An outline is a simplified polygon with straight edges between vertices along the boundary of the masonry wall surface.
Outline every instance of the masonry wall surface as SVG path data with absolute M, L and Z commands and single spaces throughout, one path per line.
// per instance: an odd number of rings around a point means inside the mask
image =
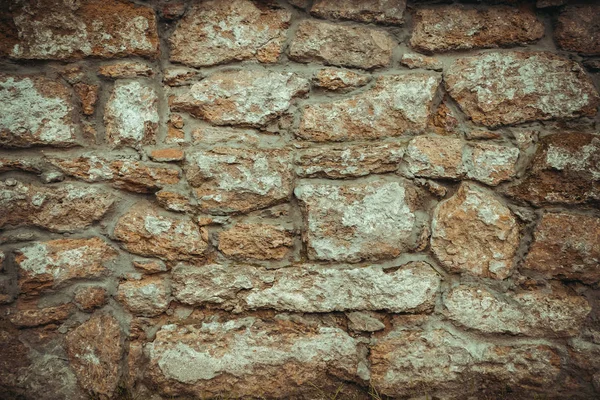
M 454 2 L 387 0 L 192 1 L 172 0 L 0 0 L 0 399 L 173 399 L 241 398 L 318 399 L 594 399 L 600 397 L 600 94 L 600 3 L 558 0 Z

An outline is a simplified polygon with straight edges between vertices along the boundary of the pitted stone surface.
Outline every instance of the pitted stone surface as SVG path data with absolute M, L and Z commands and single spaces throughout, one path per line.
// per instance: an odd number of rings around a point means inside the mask
M 559 204 L 582 204 L 600 200 L 600 139 L 598 135 L 574 132 L 563 132 L 543 137 L 540 141 L 526 176 L 523 181 L 507 190 L 510 195 L 520 200 L 524 200 L 536 205 Z
M 297 152 L 295 173 L 301 177 L 318 177 L 334 179 L 365 176 L 371 174 L 392 172 L 396 171 L 405 151 L 405 145 L 396 143 L 376 144 L 367 143 L 354 145 L 337 144 L 321 147 L 309 148 Z
M 214 73 L 200 82 L 193 85 L 188 92 L 174 97 L 171 102 L 171 109 L 175 111 L 184 111 L 217 125 L 263 126 L 272 121 L 288 109 L 292 103 L 293 99 L 308 92 L 309 86 L 308 80 L 302 78 L 295 73 L 258 70 L 231 70 Z
M 417 50 L 430 53 L 457 50 L 483 48 L 506 47 L 512 45 L 522 45 L 541 39 L 544 34 L 544 25 L 532 11 L 521 8 L 501 6 L 488 8 L 483 10 L 462 6 L 451 5 L 432 8 L 423 8 L 416 11 L 414 18 L 414 25 L 410 45 Z
M 165 325 L 156 335 L 156 339 L 148 345 L 149 363 L 148 377 L 162 395 L 175 396 L 186 394 L 198 397 L 214 397 L 222 393 L 228 393 L 236 397 L 291 397 L 313 392 L 312 396 L 316 395 L 313 384 L 322 390 L 335 390 L 337 383 L 332 377 L 358 382 L 368 378 L 364 356 L 358 345 L 358 341 L 337 327 L 299 326 L 290 323 L 276 322 L 268 323 L 249 317 L 225 322 L 206 322 L 198 326 Z
M 154 143 L 159 121 L 158 106 L 158 97 L 156 91 L 146 83 L 139 81 L 125 82 L 117 81 L 107 104 L 104 116 L 104 120 L 108 142 L 114 146 L 126 146 L 137 147 L 141 145 Z
M 440 277 L 432 267 L 423 262 L 413 262 L 391 271 L 387 271 L 380 266 L 328 268 L 316 265 L 303 265 L 270 271 L 255 267 L 211 265 L 200 267 L 180 265 L 174 269 L 173 276 L 174 285 L 173 290 L 175 298 L 182 303 L 197 306 L 215 304 L 222 308 L 249 309 L 274 309 L 280 311 L 321 313 L 325 312 L 362 310 L 400 312 L 427 312 L 433 308 L 440 285 Z
M 77 158 L 48 158 L 49 162 L 59 168 L 63 173 L 83 180 L 87 182 L 101 182 L 106 181 L 116 188 L 141 193 L 154 192 L 167 185 L 179 182 L 179 172 L 176 168 L 159 164 L 138 161 L 124 157 L 107 158 L 93 154 L 85 154 Z
M 533 240 L 523 266 L 524 268 L 538 272 L 549 278 L 554 277 L 570 280 L 574 279 L 589 283 L 600 282 L 600 218 L 590 215 L 580 214 L 551 212 L 543 215 L 534 232 Z
M 167 282 L 163 277 L 152 276 L 146 277 L 140 280 L 130 280 L 120 283 L 118 289 L 116 299 L 121 303 L 131 312 L 136 315 L 149 316 L 154 316 L 159 315 L 167 310 L 170 302 L 170 288 Z
M 457 59 L 444 74 L 444 81 L 448 92 L 466 114 L 476 123 L 491 127 L 552 119 L 566 119 L 584 116 L 592 117 L 596 114 L 600 99 L 591 80 L 577 63 L 550 53 L 542 52 L 515 52 L 489 52 L 470 57 Z
M 172 61 L 196 67 L 208 66 L 243 60 L 255 59 L 264 63 L 276 63 L 282 51 L 291 17 L 291 13 L 287 10 L 271 8 L 268 4 L 256 1 L 242 0 L 225 1 L 217 0 L 210 0 L 194 4 L 179 23 L 170 38 L 170 57 Z
M 120 217 L 114 229 L 114 236 L 129 252 L 145 256 L 154 256 L 168 261 L 201 259 L 207 247 L 207 239 L 199 227 L 186 217 L 175 217 L 162 215 L 148 203 L 140 202 L 131 207 L 125 214 Z
M 597 18 L 600 14 L 600 4 L 574 4 L 568 6 L 563 9 L 557 21 L 555 32 L 554 32 L 557 44 L 564 50 L 576 52 L 588 55 L 600 55 L 600 25 Z
M 240 224 L 235 225 L 231 228 L 224 231 L 219 234 L 219 243 L 218 248 L 223 254 L 234 259 L 247 260 L 280 260 L 285 258 L 289 253 L 293 245 L 293 234 L 289 230 L 277 225 L 265 224 Z
M 60 239 L 44 242 L 36 242 L 32 244 L 18 249 L 15 253 L 15 262 L 19 269 L 19 286 L 21 293 L 32 295 L 51 289 L 57 289 L 78 280 L 99 278 L 110 275 L 110 270 L 105 266 L 118 255 L 116 250 L 98 237 L 87 239 Z
M 341 26 L 336 24 L 314 20 L 305 20 L 300 23 L 289 49 L 289 56 L 292 60 L 300 62 L 320 62 L 330 65 L 370 69 L 389 66 L 392 60 L 392 53 L 397 44 L 394 39 L 388 32 L 362 26 Z
M 520 239 L 519 228 L 516 218 L 510 210 L 495 196 L 486 190 L 472 183 L 462 183 L 455 195 L 439 204 L 434 212 L 431 237 L 431 248 L 434 254 L 443 266 L 451 272 L 468 274 L 499 279 L 504 279 L 511 274 L 513 267 L 513 258 L 518 248 Z
M 62 60 L 89 57 L 111 58 L 129 56 L 156 57 L 160 51 L 155 13 L 151 8 L 120 0 L 91 0 L 80 2 L 75 2 L 68 0 L 39 0 L 29 1 L 17 0 L 10 5 L 5 16 L 8 20 L 6 24 L 7 29 L 0 35 L 0 53 L 16 59 L 51 59 Z
M 107 314 L 96 314 L 87 321 L 70 332 L 66 336 L 66 351 L 73 369 L 81 386 L 90 392 L 100 396 L 112 397 L 117 388 L 120 372 L 120 362 L 123 352 L 123 344 L 124 336 L 116 318 Z
M 585 297 L 570 294 L 565 290 L 559 289 L 549 292 L 543 290 L 523 292 L 515 294 L 500 294 L 481 287 L 469 287 L 464 285 L 453 288 L 444 298 L 444 305 L 447 310 L 448 318 L 463 326 L 487 333 L 502 333 L 519 334 L 527 336 L 551 336 L 562 337 L 575 336 L 579 331 L 585 319 L 592 309 Z
M 194 193 L 200 210 L 207 213 L 222 214 L 245 212 L 267 207 L 290 198 L 292 191 L 292 168 L 291 155 L 288 150 L 261 150 L 226 147 L 219 147 L 208 151 L 202 150 L 191 150 L 187 152 L 185 172 L 188 182 L 194 189 Z
M 73 109 L 70 93 L 66 86 L 42 76 L 28 76 L 8 75 L 0 74 L 0 102 L 3 108 L 0 114 L 0 147 L 29 147 L 37 145 L 48 145 L 60 147 L 67 147 L 76 145 L 75 126 L 73 122 Z
M 355 262 L 396 257 L 413 245 L 413 232 L 417 230 L 416 204 L 417 190 L 411 183 L 402 180 L 362 183 L 321 183 L 301 182 L 294 191 L 295 195 L 301 203 L 305 220 L 304 239 L 308 247 L 308 257 L 312 260 L 325 260 Z
M 398 25 L 404 22 L 404 13 L 406 6 L 406 0 L 377 0 L 373 1 L 351 0 L 316 0 L 311 7 L 310 13 L 315 16 L 328 19 L 353 20 L 359 22 L 370 23 L 391 24 Z
M 313 80 L 315 86 L 328 90 L 343 92 L 352 90 L 365 85 L 370 82 L 372 78 L 370 76 L 350 70 L 339 68 L 324 68 L 319 70 Z
M 329 141 L 341 141 L 367 139 L 373 139 L 422 133 L 426 128 L 431 112 L 432 103 L 440 81 L 440 77 L 429 73 L 414 73 L 403 75 L 387 75 L 378 77 L 373 88 L 350 98 L 337 100 L 330 102 L 311 104 L 304 107 L 297 136 L 302 139 L 318 142 Z
M 462 337 L 443 329 L 420 330 L 402 329 L 398 327 L 379 339 L 372 348 L 370 355 L 372 374 L 371 384 L 381 394 L 394 397 L 403 397 L 422 392 L 425 387 L 429 395 L 450 398 L 459 398 L 471 393 L 477 397 L 486 392 L 498 393 L 510 386 L 514 390 L 526 390 L 529 394 L 533 390 L 542 390 L 554 384 L 560 373 L 561 358 L 557 350 L 547 345 L 525 344 L 500 345 L 467 337 Z M 472 382 L 468 387 L 464 382 Z
M 0 182 L 0 207 L 3 211 L 0 215 L 0 227 L 15 226 L 34 226 L 54 231 L 61 232 L 79 230 L 87 227 L 104 216 L 115 201 L 115 196 L 111 193 L 101 189 L 84 185 L 70 184 L 59 186 L 43 186 L 16 181 L 14 185 Z

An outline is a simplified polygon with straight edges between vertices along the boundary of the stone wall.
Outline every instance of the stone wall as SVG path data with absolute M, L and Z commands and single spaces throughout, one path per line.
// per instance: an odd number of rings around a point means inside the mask
M 0 0 L 0 399 L 195 399 L 220 398 L 369 399 L 597 399 L 600 395 L 600 119 L 600 4 L 555 0 L 454 3 L 395 0 L 188 1 L 176 0 Z

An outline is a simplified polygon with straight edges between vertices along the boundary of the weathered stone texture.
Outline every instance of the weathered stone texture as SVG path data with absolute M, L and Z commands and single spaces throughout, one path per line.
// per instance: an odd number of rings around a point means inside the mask
M 332 91 L 338 91 L 343 92 L 352 90 L 365 85 L 373 79 L 370 76 L 349 70 L 337 68 L 324 68 L 319 70 L 313 80 L 315 86 Z
M 245 212 L 267 207 L 290 198 L 292 191 L 292 168 L 291 155 L 288 150 L 261 150 L 226 147 L 219 147 L 209 151 L 201 150 L 191 150 L 187 152 L 185 172 L 188 182 L 194 189 L 194 193 L 200 210 L 207 213 L 222 214 Z
M 517 392 L 525 390 L 528 394 L 541 391 L 554 383 L 560 373 L 560 356 L 557 350 L 545 345 L 519 344 L 504 346 L 486 342 L 477 342 L 471 338 L 458 336 L 442 329 L 424 330 L 404 330 L 397 328 L 384 336 L 371 348 L 370 359 L 372 369 L 371 384 L 380 394 L 395 397 L 417 396 L 422 394 L 425 389 L 430 396 L 442 396 L 446 398 L 459 398 L 469 394 L 480 396 L 488 392 L 492 396 L 509 388 Z
M 443 71 L 443 65 L 441 61 L 434 57 L 430 57 L 415 53 L 405 53 L 400 60 L 401 64 L 411 69 L 420 68 L 437 71 Z
M 370 69 L 389 66 L 392 59 L 392 53 L 396 43 L 392 36 L 384 31 L 361 26 L 347 26 L 313 20 L 305 20 L 300 23 L 289 49 L 289 56 L 292 60 L 300 62 L 320 62 L 330 65 Z
M 130 56 L 154 57 L 158 55 L 158 38 L 155 14 L 151 8 L 120 0 L 90 0 L 82 2 L 74 2 L 66 0 L 45 0 L 23 1 L 19 0 L 10 5 L 6 16 L 8 29 L 0 35 L 0 54 L 19 59 L 56 59 L 60 60 L 81 58 L 89 56 L 107 58 Z
M 266 3 L 244 0 L 236 0 L 225 2 L 218 0 L 211 0 L 195 4 L 188 10 L 185 16 L 178 24 L 170 39 L 170 60 L 196 67 L 208 66 L 243 60 L 255 59 L 264 63 L 274 63 L 279 59 L 286 37 L 287 30 L 291 19 L 291 13 L 285 10 L 272 8 Z
M 398 166 L 404 155 L 404 145 L 395 143 L 377 144 L 368 143 L 353 145 L 332 145 L 305 149 L 297 152 L 295 172 L 299 177 L 318 177 L 334 179 L 365 176 L 371 174 L 393 172 L 397 170 Z
M 380 181 L 378 182 L 341 184 L 301 182 L 294 191 L 302 206 L 305 220 L 305 238 L 308 248 L 308 257 L 312 260 L 325 260 L 355 262 L 396 257 L 414 244 L 413 234 L 417 229 L 416 205 L 417 189 L 408 181 Z
M 434 254 L 443 266 L 451 272 L 464 273 L 498 279 L 504 279 L 511 274 L 513 267 L 513 258 L 518 248 L 520 236 L 518 223 L 512 212 L 495 196 L 486 190 L 472 183 L 462 183 L 457 193 L 449 199 L 440 203 L 435 210 L 432 223 L 431 248 Z
M 104 120 L 108 142 L 114 146 L 126 146 L 137 147 L 141 145 L 154 143 L 159 121 L 158 106 L 158 97 L 155 90 L 146 83 L 139 81 L 125 82 L 117 81 L 106 106 Z
M 124 157 L 115 157 L 111 159 L 93 154 L 85 154 L 76 158 L 48 158 L 49 162 L 59 168 L 63 173 L 83 180 L 87 182 L 110 182 L 113 187 L 134 192 L 145 193 L 154 192 L 167 185 L 179 183 L 179 170 L 173 167 L 138 161 Z
M 444 81 L 449 94 L 456 100 L 463 111 L 476 123 L 491 127 L 540 120 L 576 118 L 582 116 L 595 116 L 600 100 L 598 93 L 591 80 L 577 63 L 550 53 L 540 52 L 518 52 L 496 52 L 484 53 L 471 57 L 457 59 L 445 73 Z
M 534 232 L 534 238 L 524 263 L 523 267 L 540 273 L 549 278 L 554 277 L 570 280 L 574 279 L 589 283 L 600 282 L 600 218 L 588 215 L 552 212 L 543 215 Z
M 76 280 L 99 278 L 110 274 L 105 264 L 116 257 L 116 251 L 100 238 L 92 238 L 88 239 L 61 239 L 44 242 L 36 242 L 28 246 L 20 248 L 16 252 L 15 261 L 19 269 L 19 287 L 22 293 L 31 294 L 37 294 L 47 289 L 61 287 Z
M 600 15 L 600 4 L 573 4 L 564 8 L 557 21 L 555 32 L 555 38 L 557 43 L 563 50 L 576 52 L 587 55 L 600 55 L 600 24 L 597 22 Z
M 199 326 L 167 325 L 157 332 L 155 340 L 148 345 L 149 361 L 148 379 L 156 386 L 161 394 L 169 396 L 190 395 L 197 397 L 215 397 L 223 393 L 236 397 L 291 397 L 312 392 L 316 396 L 314 386 L 329 391 L 337 387 L 336 378 L 358 382 L 368 378 L 364 356 L 356 340 L 339 328 L 298 326 L 282 323 L 264 323 L 252 317 L 224 322 L 203 323 Z
M 410 41 L 410 45 L 417 50 L 430 53 L 466 49 L 504 47 L 512 45 L 520 45 L 532 42 L 542 38 L 544 34 L 544 25 L 532 11 L 521 8 L 515 8 L 502 6 L 490 8 L 483 10 L 461 6 L 452 5 L 433 8 L 425 8 L 417 10 L 414 17 L 414 25 Z
M 2 108 L 0 115 L 0 147 L 29 147 L 37 145 L 48 145 L 60 147 L 67 147 L 77 145 L 73 120 L 73 107 L 71 101 L 71 95 L 66 86 L 42 76 L 28 76 L 8 75 L 0 74 L 0 101 Z
M 122 61 L 120 62 L 103 65 L 98 68 L 98 75 L 99 75 L 105 78 L 116 79 L 143 77 L 151 77 L 154 73 L 152 67 L 145 63 L 130 61 Z
M 515 198 L 527 201 L 535 205 L 556 204 L 579 204 L 591 202 L 596 202 L 600 200 L 600 136 L 591 134 L 571 132 L 567 133 L 558 133 L 541 138 L 538 147 L 527 174 L 523 181 L 508 189 L 508 193 Z
M 350 0 L 316 0 L 311 7 L 310 13 L 315 16 L 328 19 L 353 20 L 358 22 L 388 24 L 401 25 L 404 21 L 403 15 L 406 7 L 406 0 L 378 0 L 372 1 Z
M 162 277 L 153 276 L 147 277 L 140 280 L 130 280 L 120 283 L 118 289 L 116 299 L 126 307 L 133 314 L 145 316 L 156 316 L 166 311 L 170 303 L 170 288 L 168 282 Z
M 220 233 L 218 249 L 225 255 L 234 259 L 249 260 L 280 260 L 286 257 L 289 253 L 293 245 L 293 236 L 291 232 L 280 226 L 267 224 L 236 224 L 231 228 Z
M 11 313 L 7 316 L 10 323 L 19 328 L 31 328 L 46 325 L 60 323 L 67 319 L 74 313 L 75 309 L 73 304 L 68 303 L 56 306 L 40 307 L 34 302 L 23 303 L 19 302 L 15 308 L 11 310 Z
M 129 252 L 145 256 L 154 256 L 167 261 L 201 259 L 207 247 L 207 236 L 190 219 L 183 217 L 178 218 L 159 214 L 149 203 L 140 202 L 133 206 L 123 215 L 119 219 L 114 229 L 114 236 Z
M 444 298 L 444 305 L 447 311 L 448 318 L 463 326 L 487 333 L 502 333 L 519 334 L 527 336 L 551 336 L 562 337 L 575 336 L 579 331 L 591 308 L 587 300 L 583 297 L 570 294 L 561 288 L 548 292 L 543 290 L 523 292 L 514 294 L 500 294 L 481 287 L 458 286 L 452 289 Z
M 288 267 L 270 271 L 255 267 L 210 265 L 201 267 L 180 265 L 173 271 L 173 293 L 175 298 L 182 303 L 197 306 L 211 304 L 216 304 L 223 308 L 248 309 L 274 309 L 280 311 L 307 312 L 323 312 L 365 310 L 399 312 L 425 312 L 432 309 L 440 286 L 440 276 L 425 262 L 413 262 L 391 271 L 387 271 L 380 266 L 331 268 L 315 265 L 303 265 L 296 267 Z
M 106 289 L 103 287 L 92 286 L 90 287 L 81 287 L 76 290 L 74 297 L 74 301 L 78 307 L 82 310 L 86 312 L 90 312 L 97 308 L 104 306 L 107 302 L 109 296 Z
M 96 395 L 110 398 L 116 390 L 119 378 L 121 357 L 123 352 L 123 344 L 124 336 L 117 320 L 113 316 L 106 314 L 96 314 L 87 321 L 67 334 L 65 347 L 72 367 L 81 386 Z
M 404 75 L 387 75 L 378 77 L 375 86 L 371 89 L 347 99 L 335 100 L 331 102 L 311 104 L 304 107 L 297 136 L 302 139 L 319 142 L 326 141 L 340 141 L 364 139 L 375 139 L 421 133 L 426 129 L 429 118 L 434 97 L 440 82 L 440 76 L 423 73 L 415 73 Z
M 234 70 L 214 73 L 200 82 L 193 85 L 187 93 L 174 97 L 171 102 L 171 110 L 176 111 L 184 111 L 217 125 L 263 126 L 272 121 L 288 109 L 292 103 L 292 99 L 308 92 L 309 85 L 308 81 L 294 73 L 257 70 Z
M 89 116 L 94 114 L 95 108 L 96 103 L 98 99 L 99 85 L 92 85 L 81 83 L 76 83 L 73 87 L 81 105 L 82 111 L 84 115 Z
M 0 181 L 0 207 L 3 211 L 0 215 L 0 227 L 15 226 L 35 226 L 57 232 L 78 230 L 89 226 L 94 222 L 100 220 L 107 212 L 115 200 L 114 195 L 98 188 L 72 184 L 67 184 L 59 187 L 53 186 L 49 187 L 32 184 L 28 184 L 18 181 L 9 184 Z

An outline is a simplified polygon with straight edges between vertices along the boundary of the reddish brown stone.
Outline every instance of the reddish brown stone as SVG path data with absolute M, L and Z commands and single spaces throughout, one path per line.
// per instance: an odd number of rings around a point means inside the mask
M 349 98 L 335 100 L 330 102 L 311 104 L 304 107 L 299 128 L 296 134 L 302 139 L 318 142 L 329 141 L 342 141 L 362 139 L 374 139 L 420 133 L 424 131 L 428 122 L 434 97 L 440 82 L 440 77 L 429 73 L 416 73 L 403 75 L 387 75 L 378 77 L 373 88 Z
M 149 203 L 141 202 L 135 205 L 119 218 L 114 230 L 114 237 L 121 242 L 129 252 L 145 256 L 154 256 L 168 261 L 201 259 L 207 247 L 207 235 L 195 224 L 188 218 L 181 217 L 177 218 L 160 214 Z
M 33 1 L 15 1 L 8 7 L 3 34 L 5 40 L 0 41 L 0 54 L 19 59 L 72 59 L 92 56 L 106 58 L 132 56 L 154 57 L 158 55 L 158 38 L 155 14 L 151 8 L 120 0 L 91 0 L 74 3 L 68 0 L 35 0 Z
M 147 274 L 151 274 L 163 272 L 166 272 L 168 269 L 167 265 L 163 261 L 159 260 L 133 260 L 133 266 Z
M 130 280 L 120 283 L 118 289 L 116 299 L 123 304 L 125 308 L 134 314 L 145 316 L 156 316 L 166 311 L 170 303 L 170 288 L 167 282 L 163 277 L 155 276 L 151 276 L 138 280 Z
M 98 99 L 98 95 L 99 85 L 92 85 L 81 83 L 76 83 L 74 87 L 75 92 L 78 97 L 81 104 L 82 110 L 84 115 L 93 115 L 95 109 L 95 105 Z
M 276 204 L 290 198 L 292 191 L 292 168 L 291 155 L 288 150 L 272 150 L 248 149 L 229 147 L 218 147 L 209 151 L 201 150 L 187 151 L 186 156 L 186 164 L 185 171 L 188 182 L 193 187 L 199 210 L 203 212 L 214 214 L 224 214 L 246 212 L 263 208 Z
M 569 5 L 563 9 L 558 19 L 555 31 L 555 37 L 558 44 L 563 50 L 576 52 L 587 55 L 600 55 L 600 4 L 583 4 L 579 5 Z
M 418 9 L 415 14 L 413 31 L 410 43 L 413 48 L 425 52 L 436 52 L 480 48 L 505 47 L 511 45 L 520 45 L 536 41 L 544 36 L 544 26 L 532 10 L 502 6 L 489 8 L 482 10 L 453 5 L 433 8 Z
M 292 60 L 302 62 L 322 62 L 329 65 L 352 67 L 367 69 L 389 66 L 392 59 L 392 53 L 396 43 L 392 36 L 384 31 L 361 26 L 348 26 L 313 20 L 303 20 L 300 24 L 293 40 L 289 48 L 289 56 Z
M 87 182 L 99 182 L 106 181 L 111 183 L 114 187 L 134 192 L 145 193 L 154 192 L 167 185 L 179 183 L 179 169 L 158 164 L 133 160 L 126 157 L 109 159 L 91 154 L 85 154 L 77 158 L 48 158 L 49 162 L 59 168 L 63 173 L 83 180 Z
M 457 59 L 445 72 L 444 81 L 449 94 L 459 105 L 464 112 L 476 123 L 491 127 L 543 120 L 558 119 L 568 119 L 586 116 L 591 117 L 595 115 L 600 101 L 600 97 L 592 81 L 579 64 L 565 58 L 546 52 L 489 52 L 470 57 Z
M 35 226 L 58 232 L 78 230 L 87 227 L 104 216 L 115 200 L 115 196 L 105 190 L 87 186 L 68 184 L 58 187 L 27 184 L 17 181 L 14 185 L 0 181 L 0 207 L 3 211 L 0 215 L 0 228 L 11 226 Z
M 112 316 L 105 314 L 95 314 L 90 319 L 67 334 L 65 348 L 80 385 L 93 394 L 107 398 L 111 398 L 117 388 L 120 372 L 120 364 L 123 351 L 123 344 L 124 336 L 117 320 Z
M 282 51 L 291 17 L 291 13 L 286 10 L 273 8 L 268 2 L 257 2 L 246 0 L 223 1 L 219 0 L 209 0 L 193 4 L 184 17 L 178 24 L 170 39 L 170 57 L 172 61 L 196 67 L 208 66 L 243 60 L 255 59 L 261 62 L 272 63 L 277 62 Z
M 70 91 L 61 83 L 42 76 L 8 75 L 0 74 L 0 103 L 4 105 L 0 116 L 0 147 L 29 147 L 37 145 L 48 145 L 60 147 L 67 147 L 77 145 L 73 120 L 73 110 Z
M 75 306 L 71 303 L 63 304 L 58 306 L 44 307 L 39 307 L 36 302 L 26 302 L 28 303 L 19 302 L 15 308 L 13 308 L 8 316 L 8 320 L 15 326 L 23 328 L 29 328 L 43 325 L 54 324 L 64 321 L 72 315 L 75 310 Z
M 10 171 L 21 171 L 34 173 L 38 173 L 38 174 L 42 172 L 42 167 L 38 160 L 25 158 L 5 157 L 0 157 L 0 173 Z
M 225 255 L 235 259 L 248 260 L 280 260 L 288 255 L 293 245 L 293 236 L 288 230 L 274 225 L 264 224 L 236 224 L 230 229 L 224 231 L 219 234 L 219 250 Z
M 315 86 L 332 91 L 347 91 L 355 89 L 358 87 L 366 85 L 372 78 L 368 75 L 355 72 L 354 71 L 337 68 L 324 68 L 318 71 L 313 81 Z
M 332 393 L 339 387 L 338 379 L 358 383 L 369 378 L 364 354 L 358 346 L 358 341 L 339 328 L 295 324 L 290 321 L 268 322 L 249 317 L 225 322 L 204 323 L 196 326 L 168 325 L 158 331 L 153 342 L 145 346 L 150 355 L 147 378 L 163 397 L 184 395 L 199 398 L 214 398 L 224 393 L 235 398 L 256 397 L 277 398 L 318 398 L 321 392 Z
M 580 133 L 558 133 L 541 138 L 538 147 L 526 177 L 522 182 L 508 189 L 508 193 L 515 198 L 527 201 L 535 205 L 554 204 L 580 204 L 600 201 L 600 137 L 596 135 Z
M 90 312 L 97 308 L 101 307 L 107 303 L 108 299 L 108 294 L 105 288 L 101 287 L 92 287 L 84 287 L 78 288 L 75 292 L 74 300 L 78 307 L 82 310 L 86 312 Z
M 107 78 L 115 79 L 130 78 L 134 78 L 139 76 L 150 77 L 154 75 L 152 67 L 145 63 L 130 61 L 124 61 L 101 66 L 98 69 L 98 75 Z
M 534 238 L 524 263 L 523 267 L 542 274 L 549 278 L 556 277 L 569 280 L 580 280 L 586 283 L 592 283 L 600 281 L 600 218 L 588 215 L 564 213 L 544 213 L 534 232 Z
M 166 148 L 164 149 L 157 149 L 152 151 L 149 155 L 150 158 L 155 161 L 160 162 L 181 161 L 184 157 L 184 152 L 179 148 Z
M 403 16 L 406 5 L 406 0 L 372 0 L 368 1 L 356 0 L 316 0 L 313 4 L 310 13 L 318 17 L 330 19 L 352 20 L 360 22 L 371 23 L 392 24 L 399 25 L 404 22 Z
M 49 288 L 58 288 L 79 279 L 92 279 L 107 275 L 109 271 L 103 264 L 117 256 L 116 251 L 100 238 L 91 238 L 89 239 L 61 239 L 44 242 L 36 242 L 31 245 L 16 250 L 15 262 L 19 269 L 19 286 L 22 293 L 37 294 Z
M 498 279 L 504 279 L 512 273 L 513 265 L 513 258 L 519 245 L 520 236 L 518 223 L 513 213 L 493 194 L 475 184 L 463 182 L 455 195 L 439 204 L 434 212 L 432 224 L 431 248 L 435 256 L 445 268 L 452 272 L 459 273 L 463 272 L 468 274 Z

